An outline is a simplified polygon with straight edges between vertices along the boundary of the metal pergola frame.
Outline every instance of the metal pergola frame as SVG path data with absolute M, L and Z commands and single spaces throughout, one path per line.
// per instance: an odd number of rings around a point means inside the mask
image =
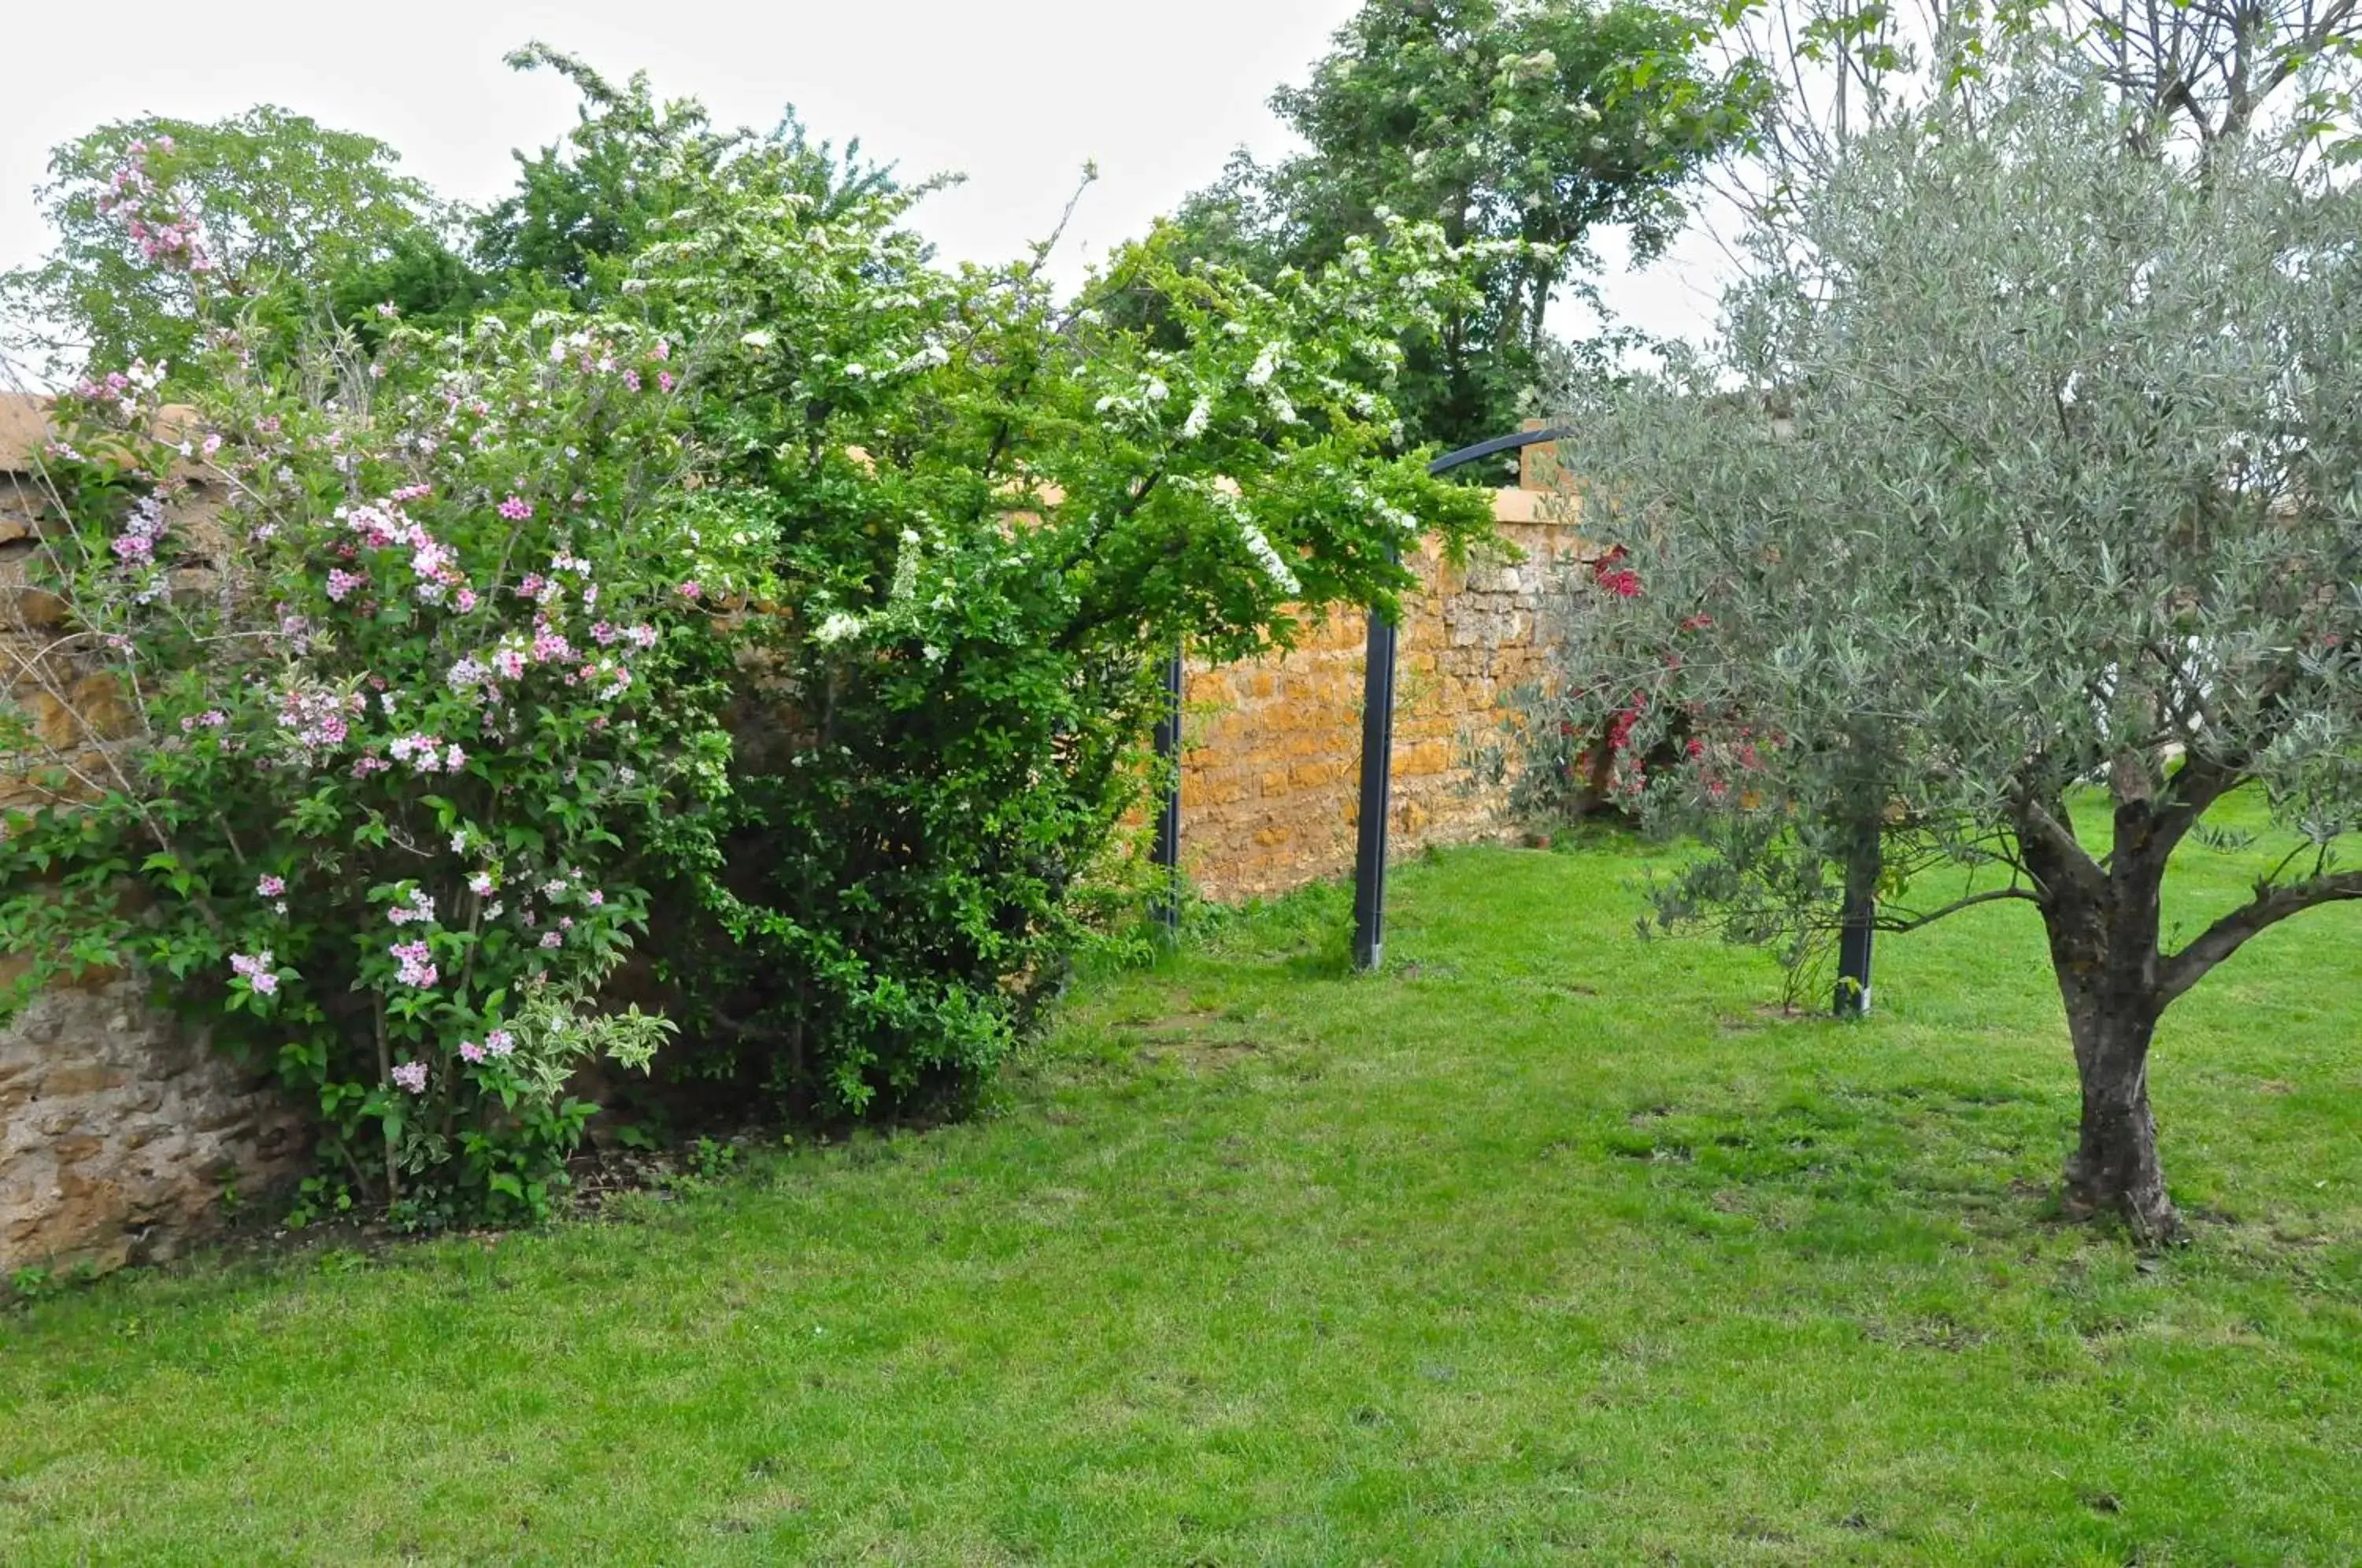
M 1374 971 L 1383 964 L 1385 883 L 1391 797 L 1391 762 L 1398 625 L 1374 613 L 1369 619 L 1366 647 L 1354 887 L 1353 964 L 1362 971 Z M 1184 666 L 1178 647 L 1166 659 L 1164 708 L 1154 742 L 1166 778 L 1157 823 L 1155 861 L 1168 880 L 1155 906 L 1156 916 L 1170 932 L 1179 920 L 1180 771 Z M 1850 889 L 1839 954 L 1839 974 L 1834 1009 L 1840 1016 L 1860 1016 L 1869 1011 L 1874 906 Z M 1443 474 L 1491 456 L 1553 440 L 1569 433 L 1562 428 L 1543 428 L 1503 435 L 1440 456 L 1428 465 L 1430 475 Z
M 1374 613 L 1370 616 L 1366 649 L 1355 877 L 1353 962 L 1358 970 L 1375 971 L 1383 962 L 1385 884 L 1391 792 L 1391 759 L 1398 625 Z M 1430 475 L 1440 475 L 1497 454 L 1559 438 L 1566 430 L 1544 428 L 1500 436 L 1438 457 L 1427 468 Z

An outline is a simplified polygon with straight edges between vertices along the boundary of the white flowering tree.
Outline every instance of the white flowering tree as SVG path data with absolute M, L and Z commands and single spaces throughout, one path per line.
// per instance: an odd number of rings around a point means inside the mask
M 1077 301 L 1060 297 L 1034 256 L 1010 267 L 940 270 L 903 222 L 912 197 L 879 190 L 825 204 L 795 187 L 789 156 L 763 150 L 731 163 L 643 259 L 628 296 L 704 355 L 687 386 L 701 414 L 704 469 L 681 505 L 715 536 L 756 541 L 777 573 L 745 634 L 771 682 L 745 703 L 732 790 L 705 838 L 682 842 L 699 915 L 668 957 L 707 1071 L 766 1084 L 826 1116 L 956 1102 L 975 1093 L 1059 980 L 1074 934 L 1070 900 L 1136 795 L 1162 657 L 1178 642 L 1216 658 L 1282 646 L 1326 606 L 1390 606 L 1408 580 L 1395 556 L 1428 527 L 1461 540 L 1489 525 L 1486 498 L 1430 480 L 1384 392 L 1402 360 L 1401 337 L 1464 299 L 1463 260 L 1433 228 L 1404 224 L 1349 245 L 1331 267 L 1258 281 L 1174 259 L 1168 236 L 1121 252 Z M 1110 321 L 1107 301 L 1144 291 L 1167 303 L 1154 338 Z
M 2118 1212 L 2146 1239 L 2176 1233 L 2147 1091 L 2150 1043 L 2168 1008 L 2262 931 L 2324 903 L 2362 896 L 2336 845 L 2362 810 L 2362 270 L 2354 191 L 2301 171 L 2301 149 L 2260 138 L 2208 146 L 2202 172 L 2161 151 L 2157 127 L 2078 70 L 2047 63 L 2013 68 L 1969 104 L 1952 98 L 1856 139 L 1766 245 L 1760 278 L 1734 294 L 1717 348 L 1580 413 L 1573 460 L 1597 482 L 1592 523 L 1645 560 L 1645 593 L 1617 602 L 1567 654 L 1573 701 L 1639 700 L 1636 745 L 1679 732 L 1681 761 L 1645 780 L 1645 808 L 1659 826 L 1695 831 L 1710 851 L 1660 891 L 1667 922 L 1708 921 L 1746 940 L 1797 939 L 1836 922 L 1848 865 L 1883 864 L 1882 929 L 1903 931 L 1990 900 L 2027 902 L 2041 914 L 2083 1090 L 2081 1129 L 2064 1174 L 2070 1210 Z M 2267 801 L 2290 846 L 2246 902 L 2189 931 L 2176 928 L 2166 895 L 2171 855 L 2234 792 Z

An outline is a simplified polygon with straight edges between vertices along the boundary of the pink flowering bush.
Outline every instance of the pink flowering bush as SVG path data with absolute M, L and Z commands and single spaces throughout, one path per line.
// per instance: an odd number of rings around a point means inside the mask
M 32 960 L 18 996 L 73 968 L 127 961 L 156 976 L 231 1049 L 268 1064 L 318 1110 L 321 1160 L 314 1203 L 388 1202 L 410 1220 L 537 1214 L 592 1109 L 564 1088 L 586 1055 L 645 1066 L 667 1025 L 596 999 L 647 917 L 641 864 L 721 782 L 728 745 L 711 685 L 683 682 L 676 645 L 706 639 L 708 618 L 681 585 L 753 587 L 744 565 L 661 502 L 686 462 L 679 412 L 654 381 L 672 346 L 624 322 L 568 315 L 517 326 L 491 317 L 439 340 L 395 328 L 371 361 L 323 346 L 302 376 L 259 373 L 234 332 L 213 339 L 203 408 L 161 409 L 148 369 L 87 381 L 59 401 L 50 465 L 55 514 L 33 569 L 68 611 L 30 692 L 0 734 L 36 803 L 6 812 L 0 849 L 0 939 Z M 204 239 L 175 225 L 170 194 L 135 173 L 122 204 L 166 265 L 200 274 Z M 36 722 L 42 693 L 76 716 L 67 735 Z

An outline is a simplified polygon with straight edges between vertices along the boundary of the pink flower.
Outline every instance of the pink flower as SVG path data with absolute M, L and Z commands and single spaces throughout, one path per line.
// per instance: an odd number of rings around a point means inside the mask
M 293 730 L 298 745 L 308 751 L 332 748 L 344 743 L 349 730 L 342 711 L 344 701 L 336 693 L 325 690 L 292 691 L 283 698 L 278 722 L 280 727 Z
M 539 942 L 539 946 L 544 949 L 556 949 L 562 944 L 562 936 L 559 932 L 553 930 L 544 933 Z
M 623 374 L 622 379 L 628 391 L 636 392 L 642 390 L 641 377 L 635 370 L 626 370 Z
M 256 890 L 259 895 L 265 898 L 278 898 L 286 891 L 286 884 L 283 878 L 275 875 L 263 875 L 258 881 Z
M 500 503 L 497 510 L 501 516 L 511 521 L 522 521 L 532 517 L 533 509 L 530 503 L 519 496 L 513 493 Z
M 675 377 L 667 370 L 658 373 L 657 381 L 661 392 L 668 393 L 672 392 L 676 384 Z
M 424 1062 L 413 1061 L 399 1065 L 391 1069 L 390 1076 L 394 1084 L 414 1095 L 424 1094 L 427 1084 L 429 1070 Z
M 603 646 L 613 645 L 619 634 L 618 630 L 610 623 L 602 621 L 595 624 L 590 629 L 590 634 L 595 641 Z
M 414 734 L 396 738 L 390 743 L 389 748 L 396 760 L 408 762 L 416 772 L 428 773 L 436 771 L 441 765 L 442 745 L 437 738 L 422 734 Z
M 253 993 L 268 997 L 274 995 L 280 981 L 273 968 L 273 953 L 265 948 L 255 955 L 234 955 L 229 961 L 234 973 L 247 979 Z
M 455 606 L 460 613 L 471 613 L 475 609 L 479 602 L 477 593 L 471 588 L 462 588 L 454 598 Z
M 334 602 L 342 602 L 353 590 L 365 584 L 367 580 L 364 575 L 347 571 L 342 569 L 334 569 L 328 575 L 326 585 L 326 595 Z
M 447 773 L 458 773 L 464 767 L 467 760 L 467 754 L 457 743 L 447 745 L 443 761 L 444 770 Z
M 603 891 L 597 889 L 591 889 L 585 894 L 585 900 L 588 905 L 594 908 L 602 906 L 604 900 Z
M 495 1030 L 487 1034 L 485 1043 L 491 1055 L 504 1058 L 512 1055 L 514 1049 L 514 1042 L 512 1033 L 505 1030 Z
M 486 1060 L 486 1052 L 482 1044 L 470 1041 L 462 1041 L 458 1047 L 458 1053 L 463 1059 L 471 1064 L 480 1064 Z
M 400 983 L 423 988 L 434 986 L 437 978 L 437 970 L 430 961 L 431 950 L 424 940 L 391 945 L 387 951 L 400 962 L 401 967 L 397 978 Z
M 694 579 L 679 583 L 676 591 L 684 599 L 694 601 L 701 597 L 702 591 L 701 584 Z
M 494 879 L 491 871 L 479 871 L 469 878 L 467 885 L 470 892 L 480 898 L 489 897 L 494 889 Z

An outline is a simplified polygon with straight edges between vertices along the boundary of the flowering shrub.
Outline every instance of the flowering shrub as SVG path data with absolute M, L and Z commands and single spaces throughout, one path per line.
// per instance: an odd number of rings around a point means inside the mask
M 370 363 L 319 356 L 301 379 L 254 374 L 234 333 L 215 337 L 207 405 L 193 413 L 157 406 L 158 368 L 88 381 L 59 402 L 50 462 L 55 506 L 33 572 L 66 612 L 1 740 L 37 794 L 0 841 L 0 936 L 33 961 L 19 995 L 76 966 L 128 960 L 162 977 L 218 1038 L 317 1101 L 323 1161 L 317 1200 L 383 1198 L 417 1221 L 460 1210 L 499 1217 L 538 1213 L 591 1108 L 563 1094 L 574 1064 L 593 1054 L 644 1067 L 668 1025 L 634 1010 L 601 1017 L 594 999 L 648 914 L 641 863 L 684 806 L 721 788 L 727 745 L 712 692 L 683 680 L 675 644 L 701 639 L 693 584 L 735 582 L 742 569 L 656 502 L 684 463 L 683 414 L 661 386 L 672 345 L 620 321 L 554 316 L 518 329 L 491 317 L 447 340 L 394 330 Z M 121 182 L 124 218 L 156 238 L 155 259 L 203 281 L 204 243 L 135 160 Z
M 745 621 L 745 655 L 766 679 L 742 693 L 732 789 L 674 887 L 682 911 L 662 958 L 704 1071 L 778 1090 L 793 1107 L 826 1117 L 957 1108 L 983 1084 L 1065 974 L 1076 886 L 1102 860 L 1140 782 L 1159 651 L 1182 641 L 1209 657 L 1240 656 L 1293 636 L 1292 606 L 1387 604 L 1408 580 L 1393 557 L 1430 525 L 1461 540 L 1489 524 L 1489 497 L 1434 483 L 1408 452 L 1385 390 L 1399 365 L 1401 332 L 1458 296 L 1460 261 L 1433 231 L 1401 226 L 1318 275 L 1289 273 L 1270 288 L 1219 269 L 1182 269 L 1164 236 L 1120 255 L 1077 302 L 1055 296 L 1034 259 L 999 269 L 937 269 L 902 221 L 911 198 L 877 191 L 821 204 L 796 188 L 793 160 L 752 153 L 723 169 L 641 259 L 628 297 L 709 354 L 689 391 L 711 466 L 693 495 L 712 534 L 749 540 L 770 556 L 777 598 Z M 1157 339 L 1111 326 L 1109 301 L 1136 291 L 1171 303 Z
M 377 321 L 364 339 L 291 356 L 284 336 L 215 332 L 193 412 L 167 414 L 149 366 L 91 381 L 60 404 L 56 511 L 37 573 L 66 617 L 9 735 L 46 798 L 11 818 L 0 855 L 0 936 L 38 957 L 24 989 L 81 965 L 129 961 L 163 978 L 217 1036 L 317 1099 L 324 1161 L 318 1200 L 389 1199 L 406 1219 L 537 1213 L 591 1111 L 566 1085 L 589 1055 L 774 1091 L 791 1109 L 829 1118 L 960 1106 L 984 1083 L 1063 975 L 1077 886 L 1106 856 L 1142 780 L 1158 652 L 1179 641 L 1220 657 L 1286 644 L 1301 612 L 1395 602 L 1400 550 L 1430 525 L 1457 544 L 1488 525 L 1487 497 L 1430 480 L 1386 400 L 1404 336 L 1461 296 L 1462 257 L 1412 226 L 1272 284 L 1173 261 L 1169 235 L 1123 253 L 1078 303 L 1054 297 L 1039 263 L 944 271 L 903 222 L 912 197 L 866 173 L 835 189 L 800 139 L 708 137 L 701 114 L 647 116 L 639 83 L 593 101 L 577 138 L 624 180 L 671 193 L 646 244 L 585 279 L 592 311 L 483 316 L 448 337 Z M 135 166 L 122 209 L 200 302 L 223 281 L 191 265 L 212 253 L 162 177 Z M 668 1017 L 615 1009 L 618 965 L 636 943 Z M 1156 339 L 1109 326 L 1108 304 L 1130 290 L 1166 302 Z
M 1524 766 L 1512 782 L 1512 809 L 1530 815 L 1573 819 L 1598 813 L 1628 813 L 1637 808 L 1650 785 L 1703 752 L 1694 712 L 1627 679 L 1595 676 L 1528 691 L 1521 726 Z M 1643 585 L 1627 547 L 1617 544 L 1569 574 L 1560 589 L 1561 606 L 1590 644 L 1624 650 Z M 1569 661 L 1561 668 L 1583 670 L 1614 668 Z M 1505 776 L 1507 756 L 1495 755 L 1487 760 Z

